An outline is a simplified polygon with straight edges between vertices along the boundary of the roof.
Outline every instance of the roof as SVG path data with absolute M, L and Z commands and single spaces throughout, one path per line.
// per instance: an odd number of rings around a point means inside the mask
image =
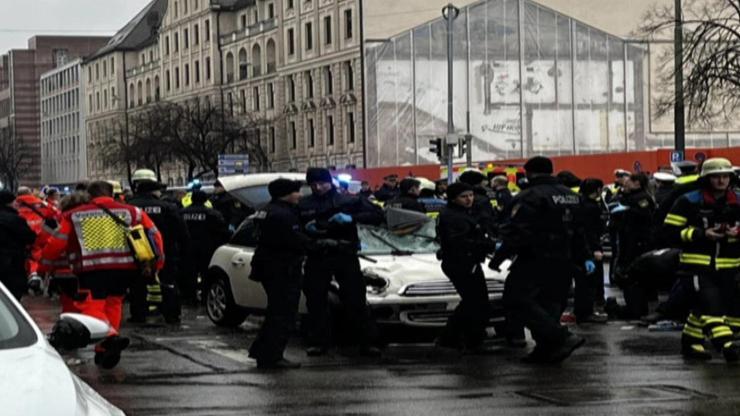
M 115 51 L 136 50 L 153 43 L 157 39 L 158 31 L 167 9 L 168 0 L 152 0 L 149 4 L 142 9 L 139 13 L 120 30 L 116 33 L 106 45 L 94 53 L 89 59 L 91 60 Z
M 211 0 L 211 7 L 220 5 L 222 9 L 227 10 L 238 10 L 243 8 L 252 6 L 256 4 L 256 0 Z
M 219 181 L 223 186 L 225 190 L 230 192 L 237 189 L 256 186 L 266 186 L 275 179 L 282 178 L 298 181 L 305 181 L 305 174 L 301 173 L 259 173 L 257 174 L 252 174 L 228 176 L 219 177 Z

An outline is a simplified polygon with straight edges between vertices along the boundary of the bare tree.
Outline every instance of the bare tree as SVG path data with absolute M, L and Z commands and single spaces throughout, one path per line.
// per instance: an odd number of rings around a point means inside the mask
M 682 57 L 684 76 L 684 93 L 683 98 L 687 111 L 689 122 L 705 124 L 728 121 L 740 106 L 740 0 L 685 0 L 683 9 L 684 41 L 684 52 Z M 673 84 L 675 70 L 673 48 L 664 51 L 659 57 L 661 73 L 659 91 L 663 91 L 657 98 L 657 115 L 662 116 L 671 112 L 676 101 Z M 652 37 L 664 36 L 675 28 L 675 11 L 672 4 L 654 7 L 645 17 L 640 33 Z
M 14 134 L 14 129 L 11 127 L 0 129 L 0 177 L 5 187 L 11 190 L 17 189 L 21 169 L 23 164 L 30 159 L 30 153 L 26 150 L 22 140 L 18 135 Z
M 130 132 L 130 127 L 125 115 L 113 120 L 112 124 L 108 129 L 95 133 L 103 136 L 98 139 L 100 145 L 97 155 L 105 165 L 115 169 L 125 169 L 128 181 L 130 186 L 133 171 L 137 164 L 141 159 L 142 152 L 138 147 L 134 137 Z
M 172 133 L 177 127 L 173 122 L 174 104 L 160 102 L 149 106 L 130 117 L 130 133 L 132 144 L 138 151 L 134 157 L 136 164 L 140 167 L 146 167 L 154 170 L 160 182 L 162 178 L 162 168 L 165 163 L 173 161 Z

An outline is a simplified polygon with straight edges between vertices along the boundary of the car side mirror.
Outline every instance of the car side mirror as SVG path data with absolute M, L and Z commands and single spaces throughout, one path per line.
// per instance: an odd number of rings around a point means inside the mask
M 98 342 L 111 334 L 111 326 L 106 322 L 90 316 L 77 313 L 62 313 L 57 321 L 48 337 L 48 341 L 54 348 L 68 350 L 84 347 L 92 343 Z

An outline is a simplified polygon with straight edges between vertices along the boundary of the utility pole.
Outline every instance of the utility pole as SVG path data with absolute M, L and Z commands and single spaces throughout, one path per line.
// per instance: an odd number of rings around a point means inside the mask
M 675 93 L 674 116 L 675 144 L 675 151 L 685 153 L 685 114 L 684 99 L 683 76 L 683 34 L 682 9 L 681 0 L 675 0 L 675 17 L 674 40 L 674 50 L 675 58 L 674 62 L 675 70 Z
M 451 3 L 443 8 L 442 13 L 443 18 L 447 21 L 447 49 L 448 71 L 448 129 L 446 143 L 448 182 L 449 184 L 453 183 L 454 178 L 453 173 L 454 149 L 457 140 L 455 133 L 453 107 L 453 71 L 454 49 L 453 39 L 454 21 L 459 15 L 460 10 Z

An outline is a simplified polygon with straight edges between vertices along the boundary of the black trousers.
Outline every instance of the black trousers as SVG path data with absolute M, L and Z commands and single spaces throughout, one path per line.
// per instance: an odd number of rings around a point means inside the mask
M 180 318 L 181 310 L 176 281 L 178 273 L 177 261 L 172 260 L 159 272 L 159 291 L 161 295 L 160 311 L 166 321 L 174 321 Z M 147 300 L 148 296 L 153 294 L 157 297 L 156 288 L 156 284 L 152 279 L 148 279 L 142 276 L 138 276 L 132 283 L 130 289 L 129 296 L 131 319 L 138 321 L 143 321 L 147 316 L 151 302 Z M 149 293 L 154 289 L 155 293 Z
M 362 346 L 369 346 L 375 343 L 377 339 L 377 330 L 367 305 L 365 280 L 361 272 L 359 261 L 355 254 L 332 253 L 330 254 L 309 256 L 306 261 L 303 291 L 306 297 L 306 304 L 308 311 L 308 322 L 309 330 L 308 343 L 312 346 L 328 347 L 330 343 L 331 336 L 328 297 L 330 284 L 333 278 L 337 281 L 339 288 L 339 297 L 344 309 L 342 327 L 349 336 L 350 341 Z
M 453 261 L 442 261 L 442 267 L 443 271 L 453 284 L 461 299 L 455 310 L 448 320 L 441 337 L 444 343 L 455 345 L 462 341 L 466 347 L 474 348 L 481 345 L 486 336 L 486 329 L 491 313 L 487 287 L 481 264 L 458 263 Z
M 513 317 L 530 329 L 531 333 L 539 348 L 551 348 L 559 346 L 568 335 L 568 329 L 560 325 L 560 318 L 563 306 L 566 301 L 574 268 L 569 262 L 550 260 L 518 258 L 513 265 L 505 283 L 503 300 L 505 306 Z
M 198 277 L 204 280 L 208 269 L 209 264 L 213 254 L 212 250 L 203 251 L 193 250 L 190 255 L 187 261 L 188 265 L 187 269 L 178 275 L 178 287 L 181 297 L 188 301 L 195 302 L 197 296 L 197 290 L 202 289 L 198 284 Z
M 602 261 L 595 262 L 596 268 L 595 272 L 591 274 L 587 274 L 582 271 L 576 271 L 574 279 L 575 280 L 574 303 L 574 314 L 578 317 L 584 318 L 594 313 L 594 303 L 598 300 L 604 301 L 604 266 Z
M 250 357 L 254 358 L 259 362 L 275 362 L 282 359 L 290 334 L 295 325 L 300 297 L 301 285 L 301 270 L 302 262 L 277 263 L 265 265 L 262 273 L 263 279 L 261 283 L 267 296 L 267 308 L 264 322 L 255 340 L 252 344 L 249 351 Z

